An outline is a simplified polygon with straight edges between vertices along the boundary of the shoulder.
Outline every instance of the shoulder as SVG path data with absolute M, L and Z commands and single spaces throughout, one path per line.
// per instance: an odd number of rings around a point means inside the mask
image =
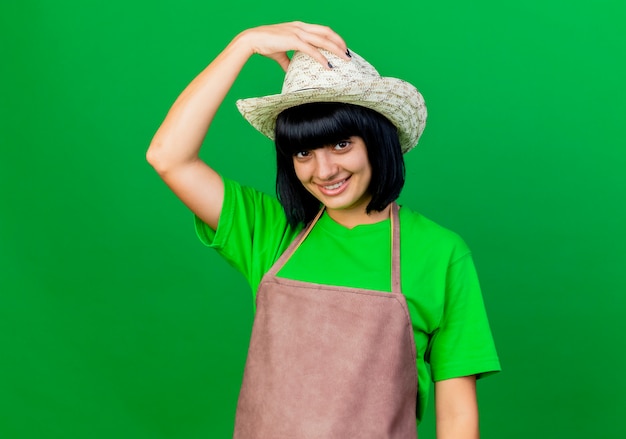
M 233 210 L 227 213 L 227 218 L 229 215 L 240 216 L 259 217 L 256 219 L 270 219 L 278 222 L 278 224 L 286 223 L 286 217 L 280 203 L 276 197 L 249 186 L 243 185 L 238 182 L 228 178 L 222 177 L 225 189 L 225 198 L 224 205 L 226 210 Z
M 435 253 L 448 255 L 451 259 L 450 262 L 471 252 L 470 251 L 464 239 L 457 233 L 439 224 L 420 213 L 412 210 L 408 207 L 402 206 L 399 211 L 400 223 L 400 227 L 403 247 L 410 246 L 417 249 L 428 252 L 430 254 Z
M 274 205 L 279 205 L 279 203 L 275 196 L 272 196 L 253 187 L 242 184 L 235 180 L 222 176 L 222 180 L 225 188 L 226 196 L 237 197 L 242 197 L 247 201 L 257 203 L 264 203 Z
M 239 236 L 241 240 L 251 240 L 255 234 L 257 239 L 262 236 L 267 240 L 271 236 L 285 234 L 290 232 L 290 228 L 280 202 L 274 197 L 252 187 L 243 185 L 238 182 L 222 176 L 224 187 L 224 201 L 217 228 L 215 231 L 196 216 L 196 230 L 202 242 L 209 246 L 218 248 L 224 246 L 234 238 L 233 234 Z M 281 240 L 280 236 L 274 239 Z M 259 244 L 265 241 L 260 241 L 255 244 Z M 293 235 L 294 231 L 289 234 Z

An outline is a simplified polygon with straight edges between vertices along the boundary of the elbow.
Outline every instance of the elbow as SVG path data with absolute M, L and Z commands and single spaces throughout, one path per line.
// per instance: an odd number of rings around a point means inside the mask
M 162 178 L 167 173 L 196 162 L 199 158 L 196 150 L 189 150 L 179 143 L 164 140 L 157 136 L 155 136 L 146 152 L 146 160 Z
M 157 146 L 153 143 L 151 143 L 147 151 L 146 152 L 146 159 L 149 164 L 154 168 L 156 169 L 158 163 L 158 159 Z
M 153 141 L 146 152 L 146 160 L 153 168 L 158 174 L 163 175 L 167 171 L 168 165 L 168 161 L 166 160 L 162 151 L 161 145 L 157 142 Z

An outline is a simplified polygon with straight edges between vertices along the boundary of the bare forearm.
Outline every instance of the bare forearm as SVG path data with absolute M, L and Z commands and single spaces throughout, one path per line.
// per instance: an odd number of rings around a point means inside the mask
M 196 159 L 208 129 L 218 109 L 242 68 L 253 53 L 244 32 L 234 39 L 215 59 L 210 65 L 206 68 L 187 86 L 174 103 L 152 141 L 148 153 L 148 159 L 156 169 L 176 166 L 178 163 L 191 161 Z
M 459 416 L 457 417 L 453 417 L 441 419 L 437 418 L 437 439 L 479 439 L 479 431 L 478 416 Z
M 476 394 L 476 380 L 474 376 L 469 376 L 440 381 L 435 384 L 435 392 L 437 439 L 479 439 L 479 421 L 478 408 Z
M 293 50 L 303 51 L 326 66 L 328 62 L 317 48 L 323 48 L 348 59 L 344 40 L 328 27 L 298 22 L 256 27 L 243 31 L 223 50 L 213 62 L 192 81 L 176 100 L 153 139 L 147 154 L 148 160 L 162 175 L 171 170 L 197 161 L 199 151 L 211 123 L 219 107 L 247 60 L 256 53 L 272 58 L 286 71 L 290 61 L 286 52 Z
M 147 159 L 174 193 L 200 218 L 215 230 L 219 221 L 224 198 L 224 186 L 220 175 L 198 157 L 200 148 L 217 111 L 244 65 L 253 54 L 259 54 L 274 60 L 286 71 L 290 62 L 288 52 L 294 50 L 303 51 L 325 66 L 329 63 L 318 48 L 328 50 L 340 56 L 348 57 L 344 40 L 328 27 L 296 21 L 247 29 L 236 36 L 228 46 L 187 86 L 174 103 L 154 137 L 147 152 Z

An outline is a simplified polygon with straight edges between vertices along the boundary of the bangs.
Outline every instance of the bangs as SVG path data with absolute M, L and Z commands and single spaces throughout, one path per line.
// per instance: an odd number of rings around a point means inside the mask
M 331 145 L 355 135 L 361 135 L 358 121 L 350 107 L 357 107 L 343 103 L 321 102 L 305 104 L 284 110 L 277 118 L 275 132 L 275 142 L 279 154 L 290 157 L 298 152 L 320 148 L 326 145 Z

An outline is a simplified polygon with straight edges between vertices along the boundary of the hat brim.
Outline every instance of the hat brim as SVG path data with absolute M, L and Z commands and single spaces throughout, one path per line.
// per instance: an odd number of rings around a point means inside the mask
M 362 80 L 348 83 L 330 88 L 312 88 L 262 97 L 241 99 L 236 103 L 239 110 L 246 120 L 255 128 L 270 139 L 274 140 L 276 118 L 283 110 L 303 104 L 315 102 L 340 102 L 363 106 L 383 114 L 397 127 L 403 153 L 407 152 L 417 144 L 425 126 L 427 112 L 423 97 L 415 87 L 409 83 L 400 79 L 387 77 L 378 77 L 366 81 Z

